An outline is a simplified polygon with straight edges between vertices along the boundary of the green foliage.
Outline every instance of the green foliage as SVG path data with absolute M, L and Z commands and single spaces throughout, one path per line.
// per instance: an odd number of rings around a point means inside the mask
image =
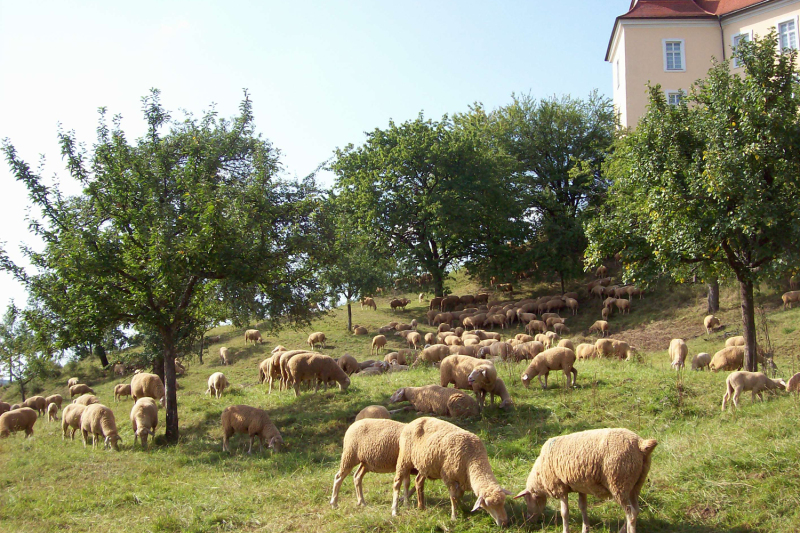
M 6 311 L 0 324 L 0 375 L 8 376 L 12 382 L 16 382 L 19 387 L 22 399 L 26 396 L 26 385 L 36 379 L 51 377 L 58 374 L 58 369 L 49 338 L 33 330 L 23 313 L 12 301 Z

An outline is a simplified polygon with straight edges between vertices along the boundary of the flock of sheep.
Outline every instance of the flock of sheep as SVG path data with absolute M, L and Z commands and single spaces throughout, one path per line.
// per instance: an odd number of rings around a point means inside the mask
M 362 481 L 367 472 L 394 473 L 392 515 L 396 515 L 401 504 L 410 502 L 410 475 L 414 473 L 418 508 L 425 509 L 424 480 L 440 478 L 449 490 L 453 520 L 458 503 L 465 491 L 473 491 L 477 499 L 472 510 L 485 509 L 500 526 L 509 522 L 504 506 L 509 491 L 504 489 L 493 474 L 484 445 L 477 436 L 449 422 L 425 416 L 405 425 L 390 418 L 401 409 L 454 418 L 480 416 L 488 393 L 492 406 L 499 397 L 501 409 L 510 409 L 515 404 L 494 363 L 502 361 L 531 361 L 520 378 L 526 388 L 535 377 L 546 390 L 549 371 L 563 371 L 569 389 L 577 380 L 576 360 L 598 357 L 632 358 L 636 351 L 625 342 L 606 338 L 611 309 L 629 313 L 631 297 L 643 295 L 638 288 L 613 286 L 602 267 L 587 288 L 590 295 L 605 297 L 601 318 L 589 328 L 603 336 L 594 343 L 574 344 L 562 336 L 570 333 L 560 310 L 578 311 L 578 294 L 522 300 L 501 305 L 489 305 L 489 294 L 432 298 L 427 315 L 428 324 L 437 328 L 436 333 L 417 333 L 417 322 L 386 324 L 372 340 L 370 355 L 385 351 L 389 333 L 403 337 L 409 348 L 386 353 L 383 360 L 358 361 L 348 354 L 336 359 L 313 350 L 325 347 L 326 335 L 317 331 L 308 337 L 309 350 L 278 347 L 258 367 L 258 382 L 270 385 L 268 391 L 293 389 L 299 397 L 303 388 L 327 387 L 334 383 L 346 391 L 354 374 L 364 376 L 408 370 L 415 365 L 432 364 L 439 367 L 440 383 L 417 387 L 401 387 L 390 396 L 389 404 L 408 402 L 409 406 L 395 411 L 376 405 L 363 409 L 345 433 L 340 466 L 335 475 L 330 504 L 336 508 L 342 481 L 355 469 L 354 482 L 357 505 L 365 505 Z M 650 467 L 651 455 L 657 443 L 620 427 L 586 431 L 549 439 L 543 446 L 522 491 L 514 497 L 525 499 L 530 518 L 542 513 L 547 497 L 560 499 L 564 531 L 568 532 L 568 493 L 578 491 L 584 531 L 588 528 L 586 494 L 613 499 L 625 510 L 627 532 L 636 532 L 638 497 Z M 73 378 L 68 384 L 74 401 L 62 411 L 63 439 L 81 430 L 85 447 L 91 434 L 93 447 L 103 438 L 106 446 L 117 450 L 119 438 L 113 412 L 99 402 L 92 389 Z M 129 383 L 115 386 L 115 401 L 129 395 L 135 400 L 130 419 L 135 436 L 145 448 L 158 423 L 158 407 L 164 403 L 164 385 L 155 374 L 137 373 Z M 223 450 L 229 451 L 229 440 L 236 432 L 250 436 L 249 454 L 258 436 L 260 452 L 265 445 L 279 452 L 284 440 L 264 409 L 243 405 L 231 405 L 222 412 Z M 38 416 L 48 413 L 48 420 L 56 420 L 63 398 L 58 394 L 50 397 L 33 396 L 20 406 L 0 403 L 0 438 L 19 430 L 30 436 Z M 754 400 L 763 390 L 800 389 L 800 372 L 786 382 L 758 373 L 736 371 L 728 375 L 722 409 L 729 400 L 737 406 L 740 393 L 751 390 Z M 734 336 L 714 356 L 701 352 L 692 359 L 692 369 L 741 370 L 744 355 L 743 338 Z M 683 339 L 672 340 L 668 352 L 673 368 L 682 369 L 689 352 Z M 229 383 L 222 371 L 210 375 L 206 393 L 220 399 Z M 479 328 L 508 328 L 516 322 L 526 330 L 505 342 L 500 333 Z M 264 343 L 259 330 L 245 331 L 245 343 Z M 784 306 L 800 300 L 800 291 L 783 295 Z M 719 320 L 709 315 L 703 323 L 708 332 L 719 326 Z M 233 363 L 229 349 L 220 348 L 221 365 Z M 391 300 L 391 310 L 407 306 L 408 299 Z M 368 335 L 367 329 L 357 325 L 352 328 L 355 335 Z M 373 298 L 365 298 L 361 307 L 377 308 Z

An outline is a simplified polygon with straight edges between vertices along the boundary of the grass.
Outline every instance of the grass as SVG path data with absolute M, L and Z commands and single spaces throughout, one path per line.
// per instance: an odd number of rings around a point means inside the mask
M 55 382 L 43 384 L 44 392 L 66 394 L 65 380 L 75 374 L 90 382 L 103 402 L 114 409 L 124 444 L 121 453 L 84 449 L 79 440 L 62 442 L 58 425 L 38 421 L 32 440 L 17 434 L 0 442 L 0 531 L 242 531 L 486 531 L 498 529 L 486 512 L 469 513 L 475 495 L 466 494 L 458 522 L 450 522 L 448 493 L 440 481 L 428 483 L 429 507 L 425 512 L 402 507 L 399 517 L 390 517 L 392 475 L 368 474 L 363 481 L 368 508 L 357 508 L 351 481 L 344 483 L 337 511 L 327 505 L 346 427 L 360 408 L 375 403 L 384 404 L 398 387 L 439 382 L 435 367 L 367 378 L 354 376 L 348 393 L 267 393 L 257 382 L 257 366 L 275 344 L 302 348 L 309 331 L 288 331 L 262 345 L 244 347 L 242 332 L 220 327 L 223 343 L 213 346 L 203 365 L 193 362 L 179 382 L 180 443 L 164 446 L 161 429 L 150 452 L 131 448 L 132 436 L 128 416 L 132 402 L 113 403 L 113 385 L 124 380 L 105 376 L 94 364 L 83 362 Z M 746 393 L 740 411 L 719 413 L 725 375 L 685 371 L 680 381 L 670 369 L 665 349 L 672 335 L 687 338 L 691 353 L 720 350 L 726 334 L 737 333 L 738 305 L 734 291 L 723 291 L 722 332 L 704 334 L 702 293 L 690 287 L 666 288 L 633 303 L 631 315 L 611 318 L 614 337 L 627 339 L 642 353 L 642 362 L 591 361 L 578 363 L 578 388 L 565 391 L 563 374 L 551 374 L 551 389 L 524 388 L 519 379 L 525 365 L 502 363 L 498 369 L 517 405 L 511 413 L 488 407 L 482 418 L 456 422 L 484 439 L 497 478 L 508 490 L 520 491 L 543 442 L 551 436 L 598 427 L 625 427 L 659 442 L 642 496 L 641 530 L 651 532 L 796 532 L 800 523 L 800 428 L 797 423 L 798 400 L 784 393 L 753 405 Z M 246 437 L 234 436 L 232 454 L 222 453 L 219 418 L 224 406 L 241 403 L 267 408 L 287 443 L 285 452 L 246 455 Z M 387 299 L 378 299 L 378 312 L 353 307 L 353 322 L 369 327 L 370 336 L 358 338 L 345 332 L 346 311 L 338 310 L 313 325 L 331 338 L 324 353 L 336 356 L 348 352 L 360 360 L 369 358 L 369 341 L 378 327 L 395 318 L 424 320 L 425 307 L 414 299 L 407 312 L 391 313 Z M 760 302 L 766 306 L 781 376 L 788 378 L 799 366 L 794 356 L 800 310 L 779 311 L 774 294 L 764 293 Z M 524 523 L 522 502 L 509 500 L 512 530 L 560 532 L 556 502 L 551 500 L 542 521 Z M 593 532 L 618 531 L 624 516 L 618 505 L 589 498 Z M 600 303 L 582 301 L 581 313 L 567 321 L 578 341 L 599 315 Z M 219 401 L 204 395 L 208 375 L 222 369 L 233 385 Z M 216 354 L 220 345 L 231 347 L 235 364 L 221 368 Z M 571 499 L 571 527 L 581 527 L 575 494 Z M 14 387 L 0 390 L 7 402 L 16 400 Z M 470 287 L 459 277 L 454 292 L 463 293 Z M 417 415 L 403 412 L 398 419 L 408 422 Z M 401 348 L 400 337 L 390 337 L 392 347 Z

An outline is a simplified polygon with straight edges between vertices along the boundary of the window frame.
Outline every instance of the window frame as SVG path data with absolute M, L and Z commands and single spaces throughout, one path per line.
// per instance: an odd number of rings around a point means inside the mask
M 620 64 L 619 57 L 615 62 L 616 85 L 616 88 L 619 89 L 621 85 L 620 72 Z
M 737 33 L 731 36 L 731 50 L 732 68 L 739 68 L 743 67 L 739 59 L 735 57 L 736 43 L 736 37 L 746 36 L 749 43 L 753 40 L 753 31 L 751 30 Z
M 665 90 L 666 100 L 668 105 L 678 106 L 680 102 L 674 104 L 670 102 L 670 96 L 678 96 L 682 102 L 685 95 L 684 91 L 680 90 Z
M 665 72 L 686 72 L 686 52 L 685 39 L 679 38 L 667 38 L 662 40 L 663 67 Z M 667 43 L 680 43 L 680 51 L 681 69 L 668 69 L 667 50 Z
M 787 49 L 800 50 L 800 17 L 795 16 L 780 20 L 776 22 L 775 26 L 778 36 L 778 42 L 779 50 L 782 54 L 786 48 L 781 47 L 781 39 L 780 26 L 787 23 L 794 22 L 795 48 L 789 48 Z

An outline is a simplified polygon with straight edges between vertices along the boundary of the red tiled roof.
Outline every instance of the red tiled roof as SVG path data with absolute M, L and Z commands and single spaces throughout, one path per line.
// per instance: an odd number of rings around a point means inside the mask
M 707 11 L 702 8 L 693 0 L 639 0 L 628 12 L 618 18 L 625 19 L 662 18 L 709 18 L 714 17 L 714 13 Z
M 696 3 L 705 10 L 719 16 L 724 15 L 749 7 L 759 4 L 764 3 L 769 0 L 696 0 Z

